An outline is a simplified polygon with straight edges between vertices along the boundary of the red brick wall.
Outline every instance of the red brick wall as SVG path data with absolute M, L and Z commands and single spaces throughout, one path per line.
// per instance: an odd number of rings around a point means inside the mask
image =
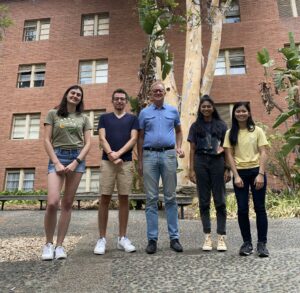
M 0 43 L 0 66 L 1 112 L 0 139 L 1 143 L 0 162 L 0 190 L 4 189 L 5 173 L 6 168 L 23 168 L 32 167 L 36 168 L 35 189 L 46 188 L 47 156 L 43 147 L 43 120 L 48 110 L 58 104 L 66 88 L 78 82 L 78 60 L 107 58 L 109 66 L 108 84 L 100 84 L 84 85 L 85 109 L 104 109 L 111 110 L 111 94 L 115 88 L 121 87 L 127 90 L 130 95 L 136 95 L 139 88 L 137 73 L 141 59 L 141 51 L 145 44 L 146 38 L 139 26 L 134 0 L 100 0 L 50 0 L 28 1 L 0 1 L 9 6 L 14 25 L 8 29 L 4 41 Z M 296 41 L 300 41 L 300 18 L 279 19 L 276 1 L 271 0 L 259 1 L 240 0 L 241 22 L 236 24 L 225 24 L 223 29 L 222 48 L 226 49 L 244 47 L 246 57 L 247 75 L 219 76 L 215 78 L 211 96 L 218 102 L 230 103 L 240 100 L 251 100 L 252 108 L 255 119 L 271 125 L 276 115 L 267 116 L 260 100 L 257 84 L 263 79 L 263 70 L 256 62 L 256 52 L 264 47 L 269 48 L 272 55 L 276 55 L 276 50 L 288 41 L 288 31 L 295 31 Z M 13 113 L 36 113 L 41 112 L 40 140 L 10 140 Z M 46 63 L 45 87 L 16 89 L 18 68 L 19 64 L 31 64 L 34 63 Z M 80 37 L 81 21 L 81 14 L 110 12 L 110 24 L 109 35 L 93 37 Z M 49 40 L 34 42 L 22 42 L 24 20 L 50 18 L 51 22 Z M 175 57 L 175 73 L 179 89 L 181 89 L 184 58 L 185 35 L 177 31 L 167 34 Z M 98 137 L 93 137 L 92 148 L 87 160 L 87 166 L 98 166 L 100 156 L 98 146 Z M 205 56 L 209 48 L 210 36 L 208 28 L 204 25 L 203 47 Z

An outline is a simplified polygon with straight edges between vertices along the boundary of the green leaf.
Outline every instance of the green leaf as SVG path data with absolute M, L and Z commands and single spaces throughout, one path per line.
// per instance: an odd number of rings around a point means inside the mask
M 293 109 L 287 112 L 283 113 L 280 114 L 277 118 L 273 126 L 273 128 L 276 128 L 277 127 L 289 118 L 294 115 L 298 113 L 300 113 L 300 109 L 298 108 L 294 108 L 296 109 Z
M 257 52 L 257 61 L 262 65 L 267 64 L 270 60 L 269 52 L 268 51 L 266 48 L 261 49 L 263 50 Z

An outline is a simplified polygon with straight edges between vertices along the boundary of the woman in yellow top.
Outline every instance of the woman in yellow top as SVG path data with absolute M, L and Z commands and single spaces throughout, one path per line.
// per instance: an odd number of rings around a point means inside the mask
M 266 137 L 263 131 L 260 127 L 256 126 L 252 118 L 249 102 L 239 102 L 234 105 L 232 112 L 232 127 L 226 134 L 224 144 L 225 152 L 233 174 L 234 187 L 238 208 L 238 220 L 241 233 L 244 242 L 240 249 L 239 254 L 245 256 L 250 255 L 253 251 L 249 215 L 249 186 L 251 189 L 256 217 L 257 232 L 258 236 L 257 248 L 257 252 L 260 257 L 268 257 L 269 253 L 266 246 L 267 238 L 268 223 L 265 205 L 266 191 L 266 182 L 265 168 L 267 156 L 266 148 L 268 144 Z

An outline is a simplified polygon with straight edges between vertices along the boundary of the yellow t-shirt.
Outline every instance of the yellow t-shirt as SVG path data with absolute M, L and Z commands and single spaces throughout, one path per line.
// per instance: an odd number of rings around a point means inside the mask
M 259 151 L 259 147 L 263 146 L 267 146 L 269 145 L 264 132 L 259 126 L 255 126 L 255 131 L 251 132 L 246 129 L 239 130 L 238 135 L 238 141 L 236 146 L 234 148 L 230 143 L 229 138 L 229 134 L 230 130 L 227 130 L 223 146 L 225 148 L 233 148 L 233 155 L 237 169 L 245 169 L 259 167 L 259 160 L 260 156 Z

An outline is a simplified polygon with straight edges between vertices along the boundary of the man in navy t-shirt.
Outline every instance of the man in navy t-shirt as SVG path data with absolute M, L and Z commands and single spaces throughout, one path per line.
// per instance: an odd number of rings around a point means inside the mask
M 98 216 L 99 232 L 100 237 L 97 242 L 94 251 L 95 254 L 105 254 L 106 232 L 108 217 L 108 209 L 112 194 L 114 190 L 115 184 L 117 184 L 119 204 L 119 236 L 117 242 L 117 248 L 129 252 L 133 252 L 136 250 L 126 235 L 129 211 L 128 196 L 131 192 L 133 175 L 132 156 L 132 150 L 137 141 L 138 129 L 138 120 L 136 116 L 125 112 L 125 108 L 128 101 L 128 94 L 122 89 L 118 89 L 113 92 L 112 98 L 112 102 L 114 109 L 112 113 L 105 114 L 100 117 L 98 127 L 100 143 L 103 149 L 103 153 L 101 165 L 100 185 L 101 193 Z

